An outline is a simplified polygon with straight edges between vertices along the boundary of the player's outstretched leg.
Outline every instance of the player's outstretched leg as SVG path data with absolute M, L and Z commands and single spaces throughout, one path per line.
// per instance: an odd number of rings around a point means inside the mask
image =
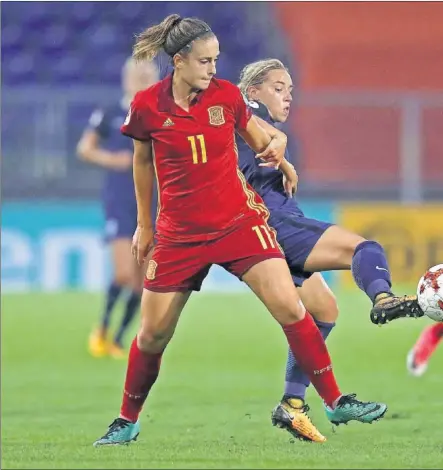
M 366 240 L 362 237 L 339 226 L 331 226 L 323 233 L 306 259 L 304 269 L 309 272 L 351 269 L 355 282 L 359 288 L 365 292 L 373 304 L 370 314 L 371 321 L 375 324 L 384 324 L 396 319 L 404 317 L 422 317 L 423 313 L 418 304 L 416 295 L 397 296 L 393 294 L 391 288 L 391 277 L 389 267 L 383 247 L 375 241 Z
M 158 293 L 145 290 L 142 297 L 142 322 L 140 331 L 131 346 L 129 357 L 120 416 L 112 422 L 107 431 L 102 437 L 94 442 L 93 446 L 124 445 L 136 440 L 140 430 L 138 418 L 147 397 L 158 376 L 162 355 L 174 332 L 180 314 L 189 297 L 190 293 Z
M 358 401 L 354 398 L 351 402 L 347 396 L 342 396 L 334 375 L 330 357 L 323 338 L 311 315 L 306 312 L 300 300 L 285 261 L 281 259 L 269 259 L 255 265 L 246 272 L 242 278 L 262 301 L 274 317 L 282 326 L 292 353 L 302 369 L 306 374 L 330 410 L 342 409 L 349 405 L 354 412 L 346 414 L 346 420 L 361 420 L 363 413 L 375 415 L 379 409 L 379 418 L 383 415 L 387 406 L 376 403 L 366 403 Z M 342 420 L 345 416 L 337 416 Z
M 391 277 L 387 260 L 383 247 L 378 242 L 365 240 L 358 244 L 354 252 L 352 259 L 352 273 L 355 281 L 359 288 L 366 292 L 373 304 L 370 314 L 371 321 L 375 324 L 384 324 L 396 319 L 406 317 L 419 317 L 424 315 L 419 306 L 416 295 L 411 295 L 397 296 L 392 293 L 391 288 Z
M 436 323 L 425 328 L 418 339 L 414 346 L 408 354 L 407 357 L 407 368 L 410 373 L 416 377 L 423 375 L 426 371 L 428 366 L 428 362 L 438 345 L 443 339 L 443 323 Z

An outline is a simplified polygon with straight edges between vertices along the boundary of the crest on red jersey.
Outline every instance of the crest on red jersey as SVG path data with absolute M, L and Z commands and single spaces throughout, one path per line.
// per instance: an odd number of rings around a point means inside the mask
M 209 108 L 208 107 L 209 118 L 209 122 L 211 125 L 218 126 L 225 124 L 224 111 L 223 107 L 221 106 L 213 106 Z
M 151 259 L 148 264 L 146 274 L 146 278 L 149 280 L 153 280 L 155 279 L 156 271 L 158 265 L 155 261 Z

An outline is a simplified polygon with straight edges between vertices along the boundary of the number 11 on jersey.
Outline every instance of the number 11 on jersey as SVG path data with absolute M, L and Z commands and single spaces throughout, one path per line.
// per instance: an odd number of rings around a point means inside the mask
M 192 154 L 193 162 L 194 164 L 205 163 L 207 162 L 207 156 L 204 135 L 203 134 L 195 136 L 189 136 L 187 138 L 191 145 Z M 199 145 L 197 145 L 197 140 L 198 142 Z
M 273 238 L 267 226 L 265 225 L 259 225 L 261 226 L 256 226 L 252 227 L 252 229 L 256 234 L 262 246 L 265 250 L 269 248 L 270 247 L 275 248 L 275 243 Z M 267 241 L 266 242 L 265 235 L 267 239 Z

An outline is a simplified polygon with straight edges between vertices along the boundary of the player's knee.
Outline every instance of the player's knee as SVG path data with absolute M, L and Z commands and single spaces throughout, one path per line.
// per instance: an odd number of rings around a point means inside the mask
M 282 300 L 281 307 L 275 316 L 281 325 L 288 325 L 294 323 L 303 319 L 305 314 L 306 310 L 302 303 L 300 299 L 296 299 L 289 302 L 287 298 Z
M 328 304 L 325 310 L 328 312 L 328 319 L 325 321 L 332 322 L 336 322 L 338 318 L 339 314 L 339 310 L 337 300 L 334 294 L 331 294 L 331 296 L 328 302 Z
M 163 352 L 167 345 L 171 337 L 169 333 L 165 331 L 157 330 L 155 331 L 142 328 L 137 336 L 137 345 L 140 350 L 145 353 L 153 354 L 157 354 Z
M 348 269 L 350 269 L 352 265 L 352 261 L 355 253 L 358 246 L 367 241 L 366 239 L 356 234 L 352 239 L 347 240 L 340 248 L 340 250 L 337 250 L 336 253 L 339 262 L 338 264 L 342 265 Z
M 337 301 L 335 296 L 332 292 L 328 292 L 328 293 L 324 295 L 315 303 L 315 307 L 310 307 L 309 311 L 313 316 L 316 319 L 323 322 L 332 323 L 336 322 L 339 314 L 339 310 Z

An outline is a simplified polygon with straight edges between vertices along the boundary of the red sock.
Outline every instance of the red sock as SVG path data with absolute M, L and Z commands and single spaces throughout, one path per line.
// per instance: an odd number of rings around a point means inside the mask
M 341 396 L 341 393 L 335 379 L 332 369 L 331 360 L 324 340 L 310 313 L 306 312 L 304 319 L 282 327 L 285 333 L 291 350 L 297 363 L 298 363 L 303 371 L 307 374 L 318 393 L 328 406 L 332 407 L 334 402 Z
M 137 336 L 133 341 L 130 349 L 123 398 L 121 409 L 120 416 L 132 422 L 136 422 L 138 418 L 148 394 L 156 380 L 159 372 L 162 353 L 156 354 L 150 354 L 140 351 L 137 345 Z
M 437 323 L 424 329 L 414 347 L 416 363 L 420 364 L 426 362 L 427 362 L 439 343 L 443 338 L 443 323 Z

